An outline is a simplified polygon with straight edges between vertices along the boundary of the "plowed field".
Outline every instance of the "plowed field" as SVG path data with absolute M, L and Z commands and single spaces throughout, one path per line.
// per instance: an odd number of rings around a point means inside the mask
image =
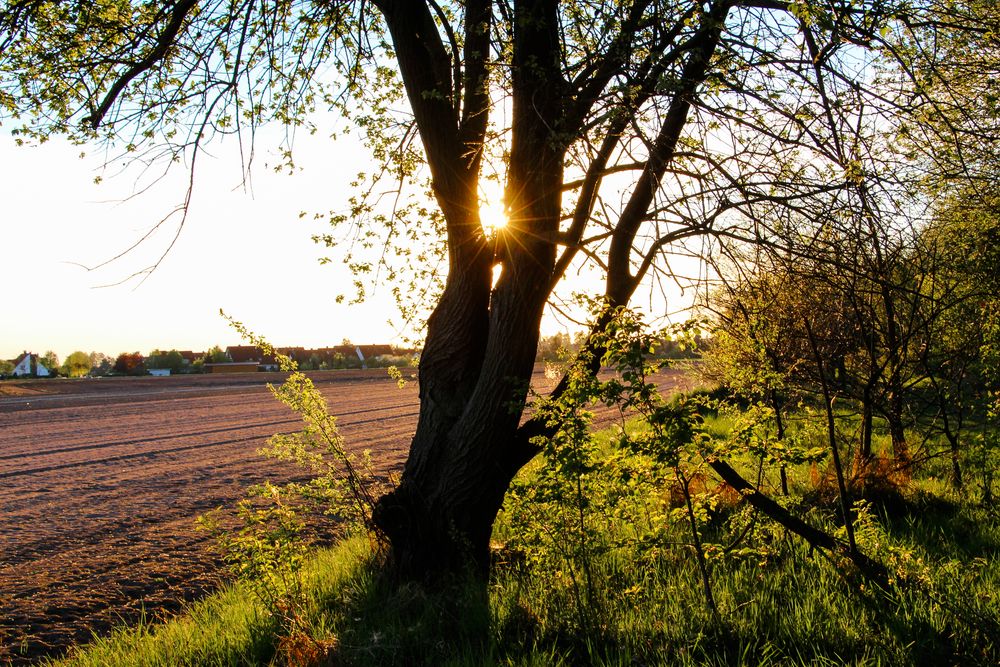
M 123 622 L 134 621 L 144 610 L 147 616 L 167 614 L 219 584 L 220 574 L 205 534 L 195 530 L 194 518 L 208 510 L 232 504 L 249 484 L 295 479 L 300 470 L 263 458 L 257 452 L 269 435 L 296 430 L 296 416 L 270 396 L 264 382 L 279 382 L 280 374 L 50 381 L 0 385 L 5 391 L 0 397 L 0 663 L 24 664 L 64 651 L 66 647 Z M 378 470 L 385 473 L 401 468 L 418 412 L 416 382 L 400 390 L 384 371 L 333 371 L 310 374 L 329 402 L 350 448 L 371 450 Z M 681 375 L 662 376 L 661 389 L 688 383 Z M 539 372 L 535 386 L 547 384 Z

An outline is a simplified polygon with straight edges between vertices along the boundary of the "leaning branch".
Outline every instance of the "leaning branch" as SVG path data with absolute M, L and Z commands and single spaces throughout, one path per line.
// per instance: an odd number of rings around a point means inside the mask
M 684 127 L 696 92 L 707 76 L 709 62 L 719 43 L 729 5 L 719 2 L 703 19 L 698 34 L 691 39 L 689 55 L 681 74 L 681 85 L 674 95 L 661 128 L 650 150 L 650 155 L 616 227 L 609 252 L 609 266 L 607 294 L 615 306 L 627 303 L 621 298 L 635 284 L 630 271 L 630 256 L 633 242 L 642 222 L 646 219 L 650 203 L 670 162 Z
M 728 484 L 741 494 L 744 499 L 752 506 L 788 530 L 806 540 L 812 547 L 822 549 L 848 558 L 869 581 L 887 589 L 889 579 L 887 570 L 884 566 L 859 551 L 852 552 L 847 544 L 837 539 L 828 533 L 809 524 L 797 517 L 784 507 L 757 489 L 725 461 L 714 459 L 708 461 L 709 466 Z
M 171 13 L 170 21 L 161 34 L 157 38 L 155 47 L 141 60 L 131 67 L 119 77 L 111 87 L 101 103 L 93 113 L 84 120 L 92 129 L 96 130 L 125 87 L 136 77 L 152 68 L 165 57 L 180 32 L 187 16 L 197 3 L 197 0 L 179 0 Z

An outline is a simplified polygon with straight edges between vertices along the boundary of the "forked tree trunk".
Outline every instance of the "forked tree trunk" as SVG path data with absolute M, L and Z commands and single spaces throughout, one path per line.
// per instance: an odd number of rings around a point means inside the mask
M 394 569 L 402 578 L 425 579 L 470 568 L 485 574 L 489 565 L 489 541 L 494 520 L 513 476 L 531 458 L 527 449 L 513 447 L 532 372 L 541 320 L 553 272 L 561 208 L 564 148 L 557 137 L 564 118 L 565 84 L 561 75 L 557 4 L 553 2 L 515 3 L 512 79 L 513 116 L 506 199 L 511 218 L 507 228 L 498 234 L 495 248 L 484 254 L 481 231 L 465 236 L 463 230 L 479 227 L 476 186 L 478 168 L 466 166 L 467 155 L 479 155 L 474 144 L 437 161 L 428 148 L 435 190 L 448 222 L 450 267 L 445 292 L 431 317 L 420 365 L 420 417 L 398 488 L 380 499 L 373 518 L 389 540 Z M 394 39 L 402 43 L 423 43 L 412 33 L 411 4 L 382 0 L 383 12 L 401 19 L 390 22 Z M 407 85 L 410 103 L 420 107 L 437 99 L 424 94 L 430 86 Z M 464 188 L 445 187 L 457 168 L 470 178 Z M 440 120 L 429 113 L 421 124 L 421 135 L 435 132 Z M 493 264 L 503 267 L 497 285 L 491 290 Z M 418 80 L 423 72 L 415 71 L 409 79 Z M 440 98 L 450 94 L 439 85 Z M 478 38 L 474 29 L 466 37 Z M 477 122 L 474 113 L 466 121 Z M 446 136 L 440 144 L 448 149 Z
M 405 579 L 425 579 L 470 568 L 485 575 L 489 564 L 489 541 L 494 520 L 511 480 L 525 462 L 511 457 L 511 448 L 523 408 L 532 371 L 544 296 L 530 294 L 545 282 L 527 276 L 514 277 L 494 294 L 488 340 L 479 369 L 470 364 L 460 381 L 461 391 L 442 386 L 438 363 L 449 364 L 451 348 L 448 329 L 429 331 L 428 344 L 421 362 L 421 415 L 399 486 L 377 504 L 375 520 L 390 541 L 394 570 Z
M 399 569 L 407 574 L 429 569 L 436 561 L 441 568 L 453 567 L 456 554 L 446 554 L 450 534 L 459 528 L 448 525 L 456 519 L 437 522 L 434 517 L 444 518 L 448 512 L 435 497 L 442 493 L 440 479 L 451 462 L 447 460 L 449 433 L 466 409 L 467 398 L 474 390 L 481 370 L 488 332 L 488 282 L 484 289 L 475 275 L 452 274 L 444 292 L 428 323 L 428 333 L 420 364 L 419 385 L 420 415 L 401 483 L 397 489 L 379 501 L 374 519 L 389 540 Z
M 489 101 L 482 82 L 487 70 L 483 54 L 489 51 L 487 21 L 466 24 L 466 54 L 481 77 L 465 75 L 466 100 L 472 107 L 461 105 L 448 84 L 450 67 L 447 50 L 434 36 L 437 31 L 426 4 L 396 0 L 373 0 L 387 20 L 400 62 L 401 72 L 433 175 L 433 186 L 448 226 L 450 269 L 444 294 L 430 321 L 420 368 L 420 419 L 398 488 L 378 501 L 373 518 L 388 538 L 396 572 L 403 577 L 424 579 L 472 568 L 484 574 L 489 566 L 489 540 L 494 519 L 514 474 L 538 452 L 529 435 L 548 428 L 537 423 L 519 428 L 537 346 L 541 316 L 556 277 L 556 243 L 567 244 L 560 232 L 565 142 L 578 134 L 587 112 L 615 73 L 614 61 L 594 72 L 594 89 L 575 90 L 563 76 L 559 5 L 555 0 L 513 2 L 512 101 L 511 140 L 505 198 L 511 220 L 497 240 L 494 256 L 484 252 L 475 211 L 479 156 Z M 638 182 L 613 234 L 608 255 L 607 301 L 614 306 L 627 304 L 643 273 L 632 275 L 634 242 L 679 140 L 698 87 L 706 80 L 710 60 L 718 45 L 730 2 L 715 3 L 688 44 L 680 81 Z M 615 142 L 611 142 L 588 176 L 591 186 L 598 182 Z M 491 4 L 486 0 L 469 1 L 470 15 L 488 16 Z M 449 132 L 447 119 L 461 106 L 457 143 Z M 493 262 L 503 267 L 496 287 L 489 289 Z M 628 20 L 640 20 L 641 3 Z M 484 40 L 475 48 L 467 48 L 474 40 Z

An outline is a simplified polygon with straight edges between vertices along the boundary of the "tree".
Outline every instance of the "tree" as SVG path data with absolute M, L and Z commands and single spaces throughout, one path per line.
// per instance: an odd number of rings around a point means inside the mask
M 104 376 L 109 374 L 113 369 L 114 359 L 103 353 L 97 352 L 90 352 L 90 357 L 91 375 L 98 376 Z
M 181 354 L 176 350 L 172 350 L 165 352 L 158 350 L 153 350 L 144 362 L 147 369 L 166 369 L 174 373 L 180 372 L 184 366 L 184 360 Z
M 12 374 L 14 370 L 14 364 L 7 360 L 0 360 L 0 377 L 6 376 Z
M 952 468 L 952 483 L 958 490 L 963 488 L 961 461 L 970 421 L 983 421 L 990 413 L 990 396 L 997 392 L 995 335 L 1000 289 L 1000 253 L 997 242 L 1000 237 L 1000 210 L 995 193 L 967 191 L 954 193 L 939 202 L 934 220 L 920 237 L 920 256 L 926 259 L 920 268 L 927 277 L 922 293 L 926 305 L 920 314 L 921 340 L 917 361 L 930 387 L 928 397 L 941 431 L 949 443 Z
M 63 374 L 69 377 L 84 377 L 91 369 L 91 355 L 81 351 L 74 351 L 64 360 L 61 370 Z
M 126 375 L 143 375 L 145 371 L 143 356 L 139 352 L 127 353 L 122 352 L 116 359 L 114 366 L 114 370 L 118 373 Z
M 60 366 L 58 355 L 54 351 L 50 350 L 39 358 L 39 361 L 50 373 L 55 374 L 59 372 Z
M 330 106 L 355 121 L 383 169 L 362 177 L 348 213 L 330 218 L 335 225 L 353 225 L 357 248 L 384 246 L 375 259 L 347 251 L 345 259 L 358 275 L 398 275 L 411 263 L 418 279 L 441 277 L 433 258 L 442 257 L 447 269 L 442 285 L 396 290 L 406 309 L 430 292 L 439 295 L 428 318 L 420 369 L 420 416 L 399 486 L 380 501 L 374 518 L 391 543 L 395 566 L 404 577 L 488 567 L 490 528 L 513 475 L 538 452 L 538 438 L 552 431 L 541 419 L 522 420 L 543 312 L 549 300 L 574 287 L 566 276 L 593 270 L 604 283 L 591 291 L 608 306 L 592 325 L 600 331 L 641 287 L 672 276 L 669 257 L 723 251 L 732 240 L 778 248 L 793 217 L 798 236 L 823 242 L 821 225 L 809 223 L 815 210 L 825 222 L 847 214 L 877 237 L 887 223 L 913 206 L 917 169 L 909 168 L 892 134 L 906 121 L 918 123 L 936 108 L 943 52 L 923 47 L 944 34 L 966 36 L 996 53 L 997 37 L 988 3 L 936 0 L 915 3 L 892 0 L 636 0 L 621 2 L 371 0 L 367 2 L 228 3 L 221 0 L 177 0 L 171 3 L 14 3 L 0 14 L 0 103 L 16 121 L 20 139 L 42 139 L 58 131 L 82 140 L 119 138 L 149 159 L 157 146 L 167 159 L 194 158 L 207 139 L 271 120 L 314 130 L 308 112 Z M 502 180 L 509 223 L 498 231 L 484 228 L 480 215 L 484 182 Z M 983 136 L 972 120 L 938 136 L 951 147 Z M 725 480 L 776 513 L 723 460 L 711 464 Z M 377 201 L 388 180 L 399 190 L 390 210 Z M 594 373 L 601 359 L 599 337 L 586 340 Z M 340 226 L 320 240 L 336 244 Z M 404 92 L 408 109 L 396 112 Z
M 208 350 L 203 357 L 204 363 L 225 363 L 231 361 L 225 351 L 218 346 L 214 346 Z
M 767 404 L 773 411 L 778 442 L 786 440 L 784 408 L 790 401 L 792 389 L 801 384 L 802 367 L 806 362 L 797 334 L 801 329 L 799 320 L 803 292 L 801 284 L 792 284 L 787 273 L 757 269 L 748 263 L 739 264 L 739 275 L 732 280 L 723 280 L 721 285 L 707 295 L 706 309 L 714 315 L 715 323 L 711 345 L 707 351 L 705 371 L 708 376 L 741 397 Z M 786 467 L 783 462 L 779 469 L 782 494 L 789 494 Z
M 836 246 L 837 253 L 814 253 L 809 257 L 762 255 L 751 248 L 734 265 L 718 271 L 728 280 L 708 300 L 719 321 L 710 361 L 718 379 L 735 390 L 763 397 L 770 387 L 792 386 L 815 394 L 824 378 L 816 372 L 815 357 L 827 368 L 828 380 L 837 380 L 833 392 L 859 406 L 861 416 L 860 461 L 872 460 L 873 417 L 882 416 L 889 429 L 897 462 L 907 466 L 909 459 L 903 428 L 920 427 L 924 434 L 939 433 L 949 442 L 953 485 L 962 488 L 960 440 L 971 425 L 985 418 L 989 367 L 986 342 L 998 287 L 996 275 L 1000 260 L 995 248 L 997 200 L 980 186 L 977 192 L 959 190 L 936 200 L 931 224 L 911 227 L 874 246 L 861 234 L 846 235 Z M 818 347 L 811 351 L 803 343 L 808 323 Z M 853 261 L 843 262 L 844 251 Z

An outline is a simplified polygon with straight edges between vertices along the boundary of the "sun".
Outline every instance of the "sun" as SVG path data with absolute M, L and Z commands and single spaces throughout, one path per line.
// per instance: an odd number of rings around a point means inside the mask
M 480 205 L 479 211 L 481 224 L 487 235 L 492 235 L 505 227 L 508 223 L 508 218 L 502 206 L 497 205 L 489 202 L 485 202 Z

